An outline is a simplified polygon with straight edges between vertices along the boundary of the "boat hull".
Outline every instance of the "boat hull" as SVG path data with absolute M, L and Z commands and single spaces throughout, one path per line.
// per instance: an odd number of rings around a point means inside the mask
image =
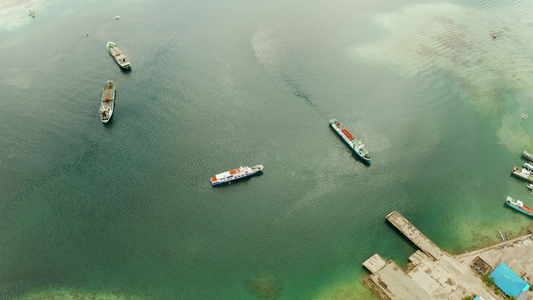
M 532 216 L 533 218 L 533 214 L 526 212 L 519 208 L 512 205 L 508 203 L 507 204 L 508 206 L 520 212 L 529 216 Z
M 515 204 L 513 199 L 509 197 L 508 197 L 506 201 L 506 204 L 510 207 L 522 213 L 533 217 L 533 209 L 530 208 L 526 206 L 520 207 Z

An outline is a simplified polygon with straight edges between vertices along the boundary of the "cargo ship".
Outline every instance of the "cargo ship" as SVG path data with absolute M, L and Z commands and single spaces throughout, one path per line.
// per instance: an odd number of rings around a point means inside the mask
M 533 216 L 533 209 L 523 205 L 523 202 L 519 200 L 515 200 L 509 196 L 507 196 L 506 203 L 509 206 L 529 216 Z
M 236 169 L 221 173 L 211 177 L 211 184 L 214 186 L 225 183 L 244 178 L 251 176 L 263 170 L 263 165 L 257 165 L 253 167 L 243 166 Z
M 342 124 L 335 119 L 331 119 L 329 122 L 331 126 L 336 132 L 353 151 L 364 161 L 368 164 L 372 163 L 371 162 L 371 156 L 369 152 L 365 149 L 365 145 L 359 140 L 354 137 Z
M 109 52 L 114 59 L 121 68 L 128 70 L 132 69 L 131 68 L 130 62 L 128 58 L 115 43 L 111 41 L 107 43 L 107 48 Z
M 105 85 L 103 89 L 103 94 L 101 100 L 101 105 L 99 110 L 101 121 L 104 123 L 108 123 L 112 116 L 114 111 L 115 103 L 116 90 L 114 82 L 110 80 L 108 80 Z
M 531 171 L 527 170 L 526 168 L 518 167 L 514 167 L 512 171 L 512 175 L 514 175 L 530 182 L 533 182 L 533 176 L 531 175 Z

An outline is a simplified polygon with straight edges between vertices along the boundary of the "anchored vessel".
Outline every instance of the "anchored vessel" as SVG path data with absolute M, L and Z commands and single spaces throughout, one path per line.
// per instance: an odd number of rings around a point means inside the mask
M 257 165 L 253 167 L 242 166 L 236 169 L 221 173 L 211 177 L 211 183 L 213 186 L 221 184 L 251 176 L 263 170 L 263 165 Z
M 532 216 L 533 216 L 533 209 L 528 207 L 524 205 L 522 201 L 513 199 L 509 196 L 507 196 L 506 203 L 509 206 L 527 215 Z
M 369 164 L 371 163 L 371 156 L 369 152 L 365 149 L 365 145 L 359 140 L 354 137 L 342 124 L 335 119 L 331 119 L 329 122 L 331 126 L 336 132 L 353 151 L 362 159 Z
M 528 153 L 530 152 L 524 151 L 523 152 L 523 157 L 531 161 L 533 161 L 533 154 Z
M 108 123 L 113 113 L 115 104 L 115 99 L 116 91 L 114 81 L 108 80 L 105 85 L 103 89 L 103 93 L 101 101 L 101 106 L 99 111 L 101 120 L 104 123 Z
M 107 48 L 109 52 L 115 60 L 119 65 L 121 67 L 124 69 L 130 69 L 130 62 L 127 56 L 123 54 L 121 50 L 115 43 L 111 41 L 107 43 Z
M 525 169 L 530 170 L 528 171 L 533 171 L 533 163 L 529 162 L 525 163 L 524 163 L 522 167 Z
M 531 175 L 531 171 L 530 171 L 525 168 L 518 167 L 514 167 L 512 171 L 513 176 L 514 175 L 530 182 L 533 182 L 533 176 Z

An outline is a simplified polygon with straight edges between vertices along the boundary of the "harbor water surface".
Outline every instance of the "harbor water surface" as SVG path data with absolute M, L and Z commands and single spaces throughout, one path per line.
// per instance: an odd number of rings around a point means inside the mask
M 0 246 L 0 299 L 24 299 L 40 293 L 71 293 L 145 299 L 374 299 L 359 281 L 366 273 L 361 264 L 375 252 L 404 266 L 415 248 L 386 222 L 384 216 L 396 209 L 443 249 L 455 254 L 498 241 L 498 229 L 516 236 L 531 224 L 529 218 L 504 206 L 507 194 L 531 207 L 533 200 L 524 182 L 511 176 L 511 168 L 524 162 L 520 157 L 523 150 L 533 151 L 533 120 L 519 118 L 524 113 L 531 113 L 533 77 L 533 27 L 528 14 L 533 8 L 533 2 L 520 0 L 503 4 L 495 1 L 240 1 L 33 1 L 0 6 Z M 335 117 L 356 137 L 362 139 L 372 156 L 372 166 L 364 165 L 327 125 Z M 219 187 L 211 187 L 210 176 L 244 165 L 265 166 L 263 174 Z M 98 113 L 102 87 L 109 78 L 117 87 L 115 112 L 110 124 L 102 125 Z M 130 57 L 132 71 L 122 72 L 104 47 L 111 39 Z M 28 9 L 37 10 L 35 19 L 27 15 Z

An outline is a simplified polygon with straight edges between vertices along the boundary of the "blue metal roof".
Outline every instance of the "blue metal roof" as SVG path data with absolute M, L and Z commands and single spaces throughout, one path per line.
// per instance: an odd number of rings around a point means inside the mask
M 527 291 L 530 287 L 528 283 L 526 282 L 515 273 L 507 266 L 503 263 L 500 264 L 488 277 L 493 279 L 495 284 L 506 294 L 509 296 L 513 296 L 517 297 L 523 291 Z

